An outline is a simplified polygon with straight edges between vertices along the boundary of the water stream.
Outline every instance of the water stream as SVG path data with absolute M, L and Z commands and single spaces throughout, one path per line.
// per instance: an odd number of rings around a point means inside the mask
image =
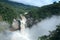
M 31 29 L 30 29 L 25 26 L 26 24 L 26 18 L 23 16 L 20 17 L 22 18 L 20 28 L 21 26 L 21 30 L 11 31 L 8 29 L 2 32 L 0 32 L 0 40 L 37 40 L 38 38 L 39 37 L 43 35 L 49 35 L 49 31 L 52 31 L 56 29 L 56 25 L 59 25 L 60 23 L 60 16 L 52 16 L 51 18 L 47 18 L 43 20 L 35 25 L 33 25 Z

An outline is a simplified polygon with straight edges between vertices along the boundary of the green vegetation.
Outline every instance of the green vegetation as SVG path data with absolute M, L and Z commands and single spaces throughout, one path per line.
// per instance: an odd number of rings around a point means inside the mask
M 32 21 L 33 24 L 36 23 L 36 20 L 41 21 L 39 20 L 43 19 L 47 17 L 51 17 L 53 15 L 60 15 L 60 0 L 59 3 L 54 2 L 53 4 L 48 5 L 41 7 L 37 7 L 26 5 L 21 4 L 17 3 L 13 3 L 6 0 L 4 3 L 4 1 L 2 2 L 1 0 L 0 5 L 0 15 L 1 19 L 0 20 L 2 19 L 4 21 L 9 21 L 7 22 L 11 23 L 13 19 L 19 17 L 20 14 L 22 14 L 27 11 L 29 13 L 26 15 L 24 15 L 28 18 L 26 19 L 31 18 L 32 18 L 33 22 Z M 14 4 L 14 5 L 13 6 L 13 4 Z
M 49 33 L 51 34 L 47 36 L 46 35 L 39 38 L 41 40 L 60 40 L 60 25 L 56 27 L 58 28 L 57 29 Z
M 3 21 L 8 21 L 10 24 L 12 22 L 13 18 L 16 18 L 16 14 L 14 8 L 11 6 L 5 3 L 1 2 L 0 3 L 0 16 L 1 16 Z
M 53 4 L 41 7 L 38 12 L 38 14 L 39 12 L 41 16 L 40 17 L 42 18 L 49 17 L 53 15 L 55 15 L 59 16 L 60 14 L 60 0 L 59 3 L 54 2 Z M 55 30 L 49 33 L 51 34 L 47 36 L 45 35 L 41 37 L 39 37 L 39 40 L 60 40 L 60 25 L 58 26 L 57 26 L 56 30 Z
M 37 19 L 35 18 L 39 19 L 43 19 L 47 17 L 51 17 L 53 15 L 60 15 L 60 2 L 58 3 L 54 3 L 50 5 L 48 5 L 41 7 L 37 10 L 35 10 L 28 12 L 32 15 L 30 16 L 34 18 Z
M 31 24 L 34 24 L 40 21 L 43 19 L 45 19 L 47 17 L 51 17 L 52 15 L 56 15 L 57 16 L 58 15 L 59 17 L 60 13 L 60 2 L 58 3 L 54 2 L 53 4 L 42 6 L 44 7 L 40 7 L 36 9 L 32 9 L 29 11 L 28 12 L 28 16 L 27 17 L 31 19 L 31 17 L 33 21 L 30 25 L 33 26 Z M 37 19 L 37 22 L 36 21 Z
M 32 6 L 31 7 L 25 6 L 25 5 L 22 6 L 23 5 L 19 6 L 19 5 L 17 5 L 18 3 L 12 3 L 6 0 L 5 2 L 4 0 L 0 0 L 1 2 L 0 2 L 0 20 L 6 21 L 10 23 L 12 23 L 12 21 L 15 18 L 19 17 L 20 14 L 23 14 L 24 12 L 32 10 L 32 9 L 37 9 L 32 7 Z M 12 4 L 17 4 L 13 6 Z M 23 6 L 25 6 L 24 8 Z M 6 1 L 7 1 L 7 2 Z
M 20 3 L 18 6 L 17 4 L 19 3 L 14 3 L 12 4 L 11 2 L 7 2 L 6 4 L 6 2 L 2 2 L 2 0 L 0 0 L 1 1 L 0 4 L 0 21 L 6 21 L 10 23 L 12 23 L 13 19 L 19 17 L 20 14 L 22 14 L 27 11 L 29 13 L 26 15 L 24 15 L 28 18 L 26 19 L 30 18 L 31 19 L 32 18 L 31 22 L 32 21 L 34 21 L 30 24 L 28 25 L 30 25 L 35 23 L 37 19 L 39 22 L 42 18 L 43 19 L 47 17 L 51 17 L 53 15 L 58 15 L 59 17 L 60 13 L 60 0 L 59 3 L 54 2 L 53 4 L 48 5 L 41 7 L 33 7 L 35 6 L 31 7 L 27 5 L 26 7 L 25 5 L 21 6 Z M 60 26 L 57 26 L 57 29 L 49 33 L 51 34 L 47 36 L 45 35 L 41 37 L 39 37 L 39 39 L 44 40 L 60 40 Z M 17 5 L 12 5 L 15 4 Z M 11 3 L 11 4 L 10 5 L 10 3 Z M 23 6 L 24 6 L 24 7 L 23 8 Z
M 12 23 L 13 19 L 19 17 L 19 15 L 24 13 L 25 11 L 23 9 L 17 8 L 13 6 L 8 4 L 9 3 L 1 2 L 0 3 L 0 21 L 6 21 L 10 23 Z

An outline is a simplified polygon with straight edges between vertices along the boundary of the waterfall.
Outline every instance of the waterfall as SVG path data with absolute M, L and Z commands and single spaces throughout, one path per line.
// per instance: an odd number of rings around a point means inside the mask
M 21 23 L 21 26 L 20 24 L 21 30 L 21 32 L 24 32 L 26 24 L 26 20 L 25 16 L 21 15 L 21 21 L 20 19 Z
M 19 24 L 17 20 L 15 19 L 14 18 L 12 25 L 12 29 L 15 31 L 11 31 L 11 29 L 9 30 L 5 30 L 4 32 L 0 33 L 0 40 L 37 40 L 39 36 L 40 37 L 44 35 L 49 35 L 49 31 L 52 31 L 56 29 L 56 25 L 59 25 L 60 23 L 60 16 L 51 16 L 49 19 L 48 17 L 43 20 L 40 21 L 42 22 L 37 23 L 37 24 L 32 26 L 32 28 L 30 28 L 30 29 L 26 27 L 26 22 L 27 20 L 25 16 L 24 15 L 20 15 L 21 17 L 20 22 L 22 23 L 20 25 L 21 29 L 19 30 L 14 30 L 20 28 L 18 26 Z M 25 14 L 26 14 L 26 13 L 25 12 Z

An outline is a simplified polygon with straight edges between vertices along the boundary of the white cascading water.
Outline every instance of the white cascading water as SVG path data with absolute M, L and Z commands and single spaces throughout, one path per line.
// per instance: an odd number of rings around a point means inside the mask
M 44 35 L 49 35 L 49 31 L 52 31 L 56 29 L 56 25 L 59 25 L 60 23 L 60 16 L 52 16 L 51 18 L 47 18 L 43 20 L 40 21 L 42 22 L 40 22 L 35 25 L 33 25 L 31 29 L 27 28 L 26 28 L 25 24 L 26 26 L 26 18 L 22 15 L 20 15 L 22 19 L 23 20 L 19 20 L 21 21 L 21 26 L 20 24 L 21 30 L 11 31 L 7 31 L 4 33 L 0 33 L 0 40 L 37 40 L 38 38 L 39 37 L 40 37 Z M 15 21 L 16 21 L 16 20 L 15 19 Z M 15 25 L 16 25 L 16 24 L 15 23 Z
M 12 38 L 10 39 L 15 40 L 37 40 L 38 38 L 39 37 L 45 35 L 49 35 L 49 31 L 52 31 L 56 29 L 56 25 L 59 25 L 60 23 L 60 16 L 52 16 L 51 18 L 47 18 L 43 20 L 35 25 L 33 25 L 33 27 L 31 29 L 27 28 L 25 28 L 26 22 L 26 18 L 25 17 L 21 15 L 22 20 L 21 21 L 21 26 L 20 24 L 21 28 L 21 31 L 15 31 L 13 34 Z
M 22 15 L 20 15 L 22 19 L 20 20 L 21 22 L 21 26 L 20 24 L 21 29 L 22 30 L 18 31 L 13 32 L 13 34 L 11 40 L 31 40 L 29 38 L 29 34 L 26 32 L 25 28 L 26 22 L 26 18 Z

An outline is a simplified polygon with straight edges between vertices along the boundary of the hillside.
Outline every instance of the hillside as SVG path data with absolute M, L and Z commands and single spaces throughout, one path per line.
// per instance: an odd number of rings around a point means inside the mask
M 22 4 L 22 5 L 18 4 L 17 8 L 15 4 L 17 4 L 18 3 L 12 2 L 12 5 L 11 2 L 7 2 L 7 1 L 6 2 L 5 1 L 3 2 L 0 0 L 0 10 L 2 10 L 0 11 L 0 15 L 2 15 L 2 18 L 0 18 L 9 22 L 12 22 L 13 18 L 16 18 L 18 16 L 19 17 L 19 14 L 21 14 L 21 13 L 23 14 L 25 12 L 27 11 L 28 13 L 27 15 L 25 15 L 27 19 L 29 24 L 28 26 L 32 26 L 33 24 L 36 24 L 38 22 L 47 17 L 51 17 L 52 15 L 60 15 L 60 2 L 59 3 L 54 2 L 53 4 L 47 5 L 46 6 L 42 6 L 42 7 L 34 7 L 34 6 L 31 7 L 31 6 L 26 6 L 26 5 Z M 25 5 L 21 8 L 22 5 Z M 14 7 L 13 5 L 15 5 Z M 25 8 L 23 8 L 25 6 Z M 27 7 L 29 7 L 28 9 Z M 11 18 L 10 20 L 9 18 Z M 30 21 L 32 21 L 31 23 Z M 3 10 L 5 10 L 3 11 Z M 8 11 L 8 10 L 10 10 Z M 6 3 L 7 2 L 7 3 Z M 34 7 L 34 8 L 33 7 Z M 25 9 L 26 8 L 26 9 Z M 31 9 L 30 8 L 31 8 Z M 2 12 L 1 12 L 2 11 Z M 6 15 L 5 14 L 6 14 Z
M 6 21 L 10 22 L 8 23 L 12 22 L 13 18 L 16 18 L 17 14 L 14 7 L 7 4 L 3 2 L 0 2 L 0 12 L 1 20 Z
M 0 21 L 6 21 L 11 24 L 14 18 L 16 18 L 21 17 L 18 15 L 22 14 L 27 11 L 29 13 L 27 15 L 23 15 L 27 18 L 27 22 L 28 26 L 27 24 L 28 27 L 33 27 L 31 26 L 37 23 L 43 19 L 47 18 L 45 17 L 49 17 L 49 18 L 53 16 L 53 15 L 60 16 L 60 0 L 58 3 L 54 2 L 53 4 L 47 5 L 41 7 L 37 7 L 28 5 L 26 5 L 19 3 L 9 1 L 5 0 L 4 2 L 4 0 L 0 0 Z M 39 40 L 42 39 L 40 40 L 60 40 L 60 25 L 56 27 L 58 28 L 57 29 L 49 33 L 51 34 L 47 36 L 45 35 L 41 37 L 39 37 Z M 2 29 L 1 28 L 1 30 L 2 30 Z M 50 39 L 48 39 L 48 38 L 49 38 Z
M 28 14 L 31 20 L 32 17 L 33 19 L 32 18 L 33 22 L 30 24 L 34 24 L 42 20 L 43 19 L 45 19 L 47 17 L 51 17 L 53 15 L 59 16 L 60 14 L 60 2 L 58 3 L 55 2 L 52 4 L 40 7 L 38 10 L 33 10 L 29 11 L 29 14 Z
M 33 9 L 38 8 L 39 7 L 28 5 L 21 3 L 14 2 L 7 0 L 0 0 L 0 2 L 4 2 L 9 4 L 10 5 L 14 6 L 14 7 L 26 10 L 34 8 Z
M 31 14 L 32 17 L 34 13 L 35 16 L 33 17 L 39 18 L 43 18 L 48 17 L 54 15 L 60 15 L 60 3 L 55 3 L 41 7 L 37 10 L 36 11 L 34 10 L 30 12 Z M 36 13 L 37 13 L 37 14 L 36 15 Z
M 13 2 L 6 0 L 0 0 L 0 8 L 1 12 L 0 10 L 0 16 L 1 16 L 0 20 L 8 21 L 10 24 L 12 22 L 13 18 L 19 17 L 20 14 L 22 14 L 27 11 L 34 10 L 38 9 L 38 7 L 27 5 L 20 3 Z M 11 18 L 11 19 L 10 20 L 10 18 Z

